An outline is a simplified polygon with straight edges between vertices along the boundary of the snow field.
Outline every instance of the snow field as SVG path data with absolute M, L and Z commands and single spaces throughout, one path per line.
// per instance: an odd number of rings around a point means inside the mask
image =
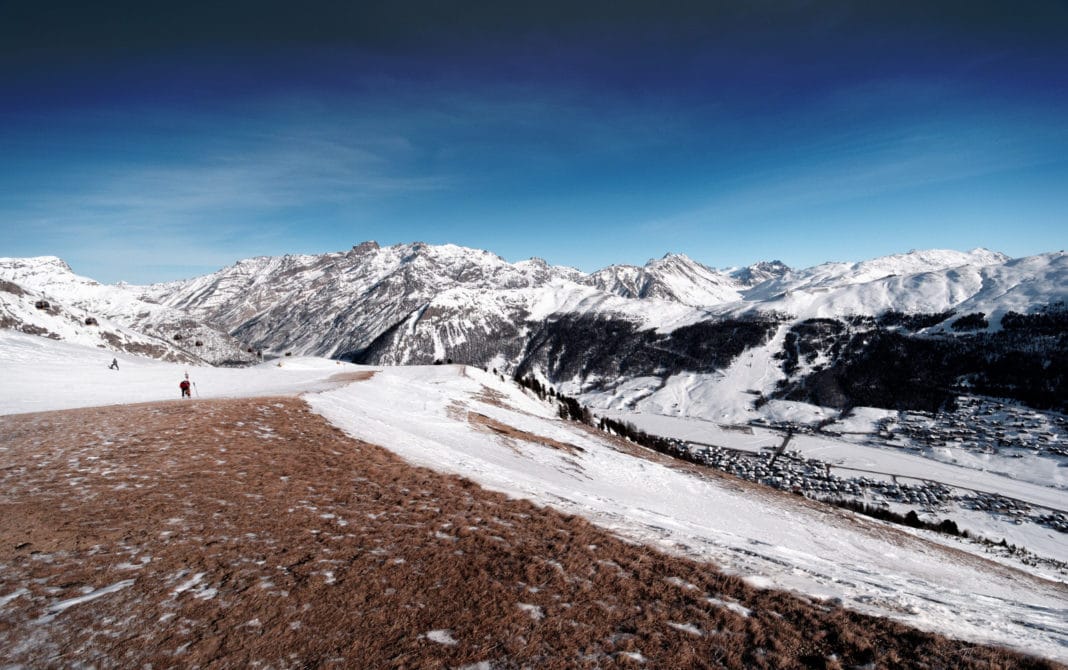
M 179 383 L 187 372 L 194 385 L 193 398 L 249 397 L 281 394 L 288 395 L 323 389 L 334 383 L 329 381 L 331 376 L 367 368 L 317 358 L 286 358 L 243 369 L 189 366 L 163 362 L 132 355 L 92 348 L 0 329 L 0 353 L 5 371 L 0 378 L 0 414 L 32 412 L 102 405 L 180 399 Z M 118 359 L 119 371 L 108 369 L 113 358 Z

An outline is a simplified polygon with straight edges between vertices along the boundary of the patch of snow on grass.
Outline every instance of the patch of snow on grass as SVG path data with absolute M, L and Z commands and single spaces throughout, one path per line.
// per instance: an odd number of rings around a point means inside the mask
M 1 608 L 8 604 L 8 603 L 21 596 L 29 593 L 27 589 L 23 588 L 19 588 L 13 592 L 4 596 L 0 596 L 0 608 Z
M 173 589 L 173 593 L 177 595 L 196 586 L 202 580 L 206 573 L 200 572 L 202 573 L 197 573 L 184 582 L 180 584 Z
M 134 584 L 136 580 L 132 579 L 127 579 L 111 585 L 90 591 L 80 596 L 58 602 L 48 607 L 48 613 L 53 614 L 61 612 L 71 607 L 90 601 L 126 588 Z
M 435 630 L 431 630 L 426 633 L 426 638 L 436 643 L 448 646 L 453 646 L 459 643 L 458 641 L 452 637 L 450 629 L 437 629 Z
M 753 611 L 737 603 L 724 601 L 716 598 L 708 597 L 704 599 L 710 604 L 725 608 L 744 617 L 749 617 Z
M 703 636 L 703 632 L 697 627 L 692 624 L 671 622 L 667 622 L 669 626 L 677 630 L 699 637 Z

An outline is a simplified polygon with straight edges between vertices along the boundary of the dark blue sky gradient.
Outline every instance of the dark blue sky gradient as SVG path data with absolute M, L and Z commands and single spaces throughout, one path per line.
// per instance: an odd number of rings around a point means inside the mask
M 0 8 L 0 255 L 62 255 L 79 272 L 104 280 L 151 281 L 191 276 L 250 255 L 339 250 L 366 239 L 457 243 L 490 249 L 514 261 L 532 255 L 587 270 L 682 251 L 709 265 L 724 266 L 777 258 L 796 266 L 932 247 L 992 247 L 1017 256 L 1063 248 L 1068 235 L 1068 7 L 1064 2 L 856 3 L 837 2 L 703 3 L 487 3 L 227 3 L 220 9 L 192 3 L 153 12 L 153 3 L 108 3 L 107 8 L 16 1 Z

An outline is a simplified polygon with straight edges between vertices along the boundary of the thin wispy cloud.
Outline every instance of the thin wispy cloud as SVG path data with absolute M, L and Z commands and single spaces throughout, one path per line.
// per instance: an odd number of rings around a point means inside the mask
M 210 25 L 196 12 L 130 17 L 105 6 L 37 16 L 49 30 L 0 24 L 0 69 L 6 85 L 0 107 L 0 223 L 9 255 L 56 254 L 99 264 L 104 280 L 137 257 L 109 255 L 109 249 L 149 248 L 165 242 L 191 257 L 212 258 L 342 249 L 365 239 L 446 241 L 485 247 L 514 259 L 537 255 L 590 270 L 607 262 L 637 262 L 672 249 L 717 264 L 735 264 L 790 252 L 794 263 L 833 251 L 842 257 L 943 244 L 1038 250 L 1065 247 L 1068 101 L 1068 15 L 1058 3 L 1041 0 L 1008 11 L 996 3 L 935 3 L 916 5 L 758 3 L 743 9 L 719 3 L 594 8 L 562 3 L 485 8 L 459 13 L 439 5 L 348 5 L 340 12 L 249 13 L 212 7 Z
M 823 126 L 821 132 L 802 141 L 752 153 L 745 158 L 750 162 L 735 174 L 719 174 L 708 185 L 707 197 L 700 203 L 642 223 L 649 231 L 682 232 L 709 225 L 727 225 L 737 221 L 806 211 L 815 208 L 923 188 L 1062 162 L 1068 143 L 1068 127 L 1061 120 L 1022 106 L 1009 105 L 997 110 L 950 110 L 932 103 L 930 110 L 914 110 L 909 119 L 882 120 L 878 124 L 858 123 L 853 127 Z M 842 96 L 836 96 L 833 106 L 825 102 L 815 113 L 822 115 L 828 107 L 842 111 Z M 855 90 L 846 96 L 855 108 L 861 98 Z M 881 100 L 896 94 L 894 86 L 877 94 Z M 876 102 L 869 98 L 862 104 L 878 110 Z M 1005 119 L 1014 119 L 1012 126 L 1006 126 Z
M 38 184 L 32 193 L 13 189 L 0 195 L 0 213 L 5 225 L 32 229 L 34 241 L 51 243 L 58 254 L 77 248 L 78 253 L 101 258 L 120 253 L 146 267 L 163 260 L 151 251 L 162 246 L 176 249 L 202 266 L 217 260 L 233 261 L 233 249 L 269 249 L 271 242 L 291 237 L 286 222 L 298 225 L 305 217 L 302 212 L 322 206 L 357 213 L 370 203 L 448 188 L 452 178 L 439 174 L 413 175 L 406 164 L 407 141 L 400 137 L 345 135 L 332 126 L 312 131 L 301 126 L 249 127 L 238 132 L 194 119 L 173 124 L 192 142 L 178 155 L 161 152 L 113 157 L 101 166 L 82 161 L 56 167 L 52 180 Z M 204 133 L 189 130 L 199 124 L 211 131 Z

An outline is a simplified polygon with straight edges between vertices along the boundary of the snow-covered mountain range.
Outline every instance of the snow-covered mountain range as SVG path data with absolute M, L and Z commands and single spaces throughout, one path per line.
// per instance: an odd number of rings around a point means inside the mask
M 247 259 L 206 276 L 151 286 L 104 285 L 76 275 L 58 258 L 0 259 L 0 278 L 63 304 L 96 314 L 213 363 L 248 361 L 257 350 L 269 355 L 319 355 L 376 364 L 425 363 L 450 360 L 543 378 L 597 406 L 638 408 L 651 402 L 661 411 L 677 406 L 704 413 L 710 396 L 743 392 L 846 406 L 858 401 L 845 379 L 853 362 L 869 355 L 870 332 L 899 337 L 906 360 L 934 338 L 973 348 L 1006 339 L 1003 318 L 1052 312 L 1057 320 L 1068 297 L 1068 256 L 1063 251 L 1016 259 L 986 249 L 917 251 L 858 262 L 833 262 L 797 271 L 777 261 L 717 271 L 681 254 L 670 254 L 641 266 L 615 265 L 590 274 L 535 259 L 510 263 L 490 252 L 451 245 L 404 244 L 386 247 L 368 241 L 344 252 Z M 955 384 L 975 371 L 962 362 L 938 383 Z M 1042 341 L 1039 355 L 1063 355 L 1064 342 Z M 833 389 L 817 391 L 811 381 L 819 373 L 825 387 L 828 368 L 834 372 Z M 688 389 L 682 401 L 653 396 L 681 385 Z M 812 327 L 814 319 L 833 320 L 841 325 Z M 877 393 L 869 401 L 875 404 L 897 402 Z M 732 400 L 730 415 L 750 409 Z M 1008 348 L 1021 349 L 1018 327 Z M 996 387 L 1011 385 L 1003 380 L 978 381 Z M 1060 380 L 1043 392 L 1056 394 Z
M 222 328 L 197 319 L 188 312 L 159 304 L 141 287 L 124 284 L 106 285 L 75 274 L 64 261 L 56 257 L 47 256 L 32 258 L 0 258 L 0 278 L 5 281 L 6 290 L 0 290 L 0 320 L 9 328 L 119 351 L 129 351 L 167 360 L 202 361 L 216 365 L 245 364 L 254 360 L 254 356 Z M 48 302 L 49 309 L 27 309 L 26 304 Z M 50 317 L 63 313 L 63 324 Z

